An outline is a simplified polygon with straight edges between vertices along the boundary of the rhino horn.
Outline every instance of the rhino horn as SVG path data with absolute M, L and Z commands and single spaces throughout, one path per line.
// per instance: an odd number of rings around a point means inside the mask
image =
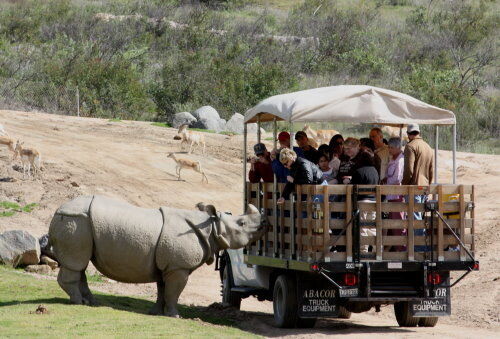
M 246 214 L 259 214 L 259 210 L 252 204 L 248 204 L 248 205 L 247 209 Z

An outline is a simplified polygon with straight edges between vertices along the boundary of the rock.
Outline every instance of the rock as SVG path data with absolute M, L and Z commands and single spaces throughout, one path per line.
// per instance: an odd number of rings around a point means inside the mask
M 191 113 L 187 112 L 181 112 L 175 114 L 172 119 L 172 127 L 177 128 L 184 124 L 188 124 L 190 127 L 194 125 L 197 121 L 197 118 L 192 115 Z
M 255 123 L 249 123 L 251 124 L 247 124 L 247 134 L 252 134 L 256 135 L 257 133 L 257 124 Z M 260 128 L 261 134 L 261 135 L 265 133 L 265 131 L 262 127 Z
M 32 273 L 34 273 L 48 275 L 52 272 L 52 268 L 50 266 L 46 265 L 28 265 L 25 269 L 25 271 Z
M 204 106 L 200 108 L 193 112 L 193 115 L 197 120 L 193 127 L 203 129 L 213 130 L 219 132 L 226 128 L 226 123 L 224 119 L 221 119 L 217 111 L 213 107 L 209 106 Z
M 41 251 L 39 241 L 37 239 L 27 232 L 22 230 L 14 230 L 12 231 L 7 231 L 0 235 L 0 262 L 16 267 L 20 265 L 35 265 L 39 263 Z
M 39 238 L 39 241 L 41 253 L 42 254 L 54 260 L 58 260 L 57 259 L 54 253 L 51 245 L 49 245 L 49 238 L 48 234 L 46 234 Z
M 40 259 L 40 263 L 43 264 L 47 265 L 53 270 L 57 268 L 58 266 L 58 262 L 52 259 L 45 255 L 41 255 Z
M 237 134 L 243 134 L 243 123 L 244 117 L 241 113 L 236 113 L 227 121 L 226 126 L 226 130 Z
M 72 183 L 71 181 L 71 185 L 74 187 L 79 187 L 79 184 L 78 183 L 73 181 Z

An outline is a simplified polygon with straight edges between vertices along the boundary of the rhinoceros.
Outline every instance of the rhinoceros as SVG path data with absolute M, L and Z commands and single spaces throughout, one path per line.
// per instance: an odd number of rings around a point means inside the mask
M 187 282 L 189 274 L 205 263 L 210 264 L 214 261 L 214 256 L 219 250 L 241 248 L 261 237 L 265 230 L 266 220 L 253 205 L 249 205 L 245 215 L 235 216 L 219 212 L 211 205 L 198 204 L 199 210 L 187 210 L 165 207 L 154 209 L 141 208 L 102 196 L 81 196 L 65 203 L 56 211 L 49 228 L 49 241 L 61 266 L 57 280 L 62 289 L 69 295 L 71 303 L 95 305 L 95 300 L 87 284 L 85 271 L 90 260 L 103 275 L 117 281 L 129 283 L 145 283 L 156 282 L 158 290 L 157 300 L 150 313 L 178 317 L 177 301 Z

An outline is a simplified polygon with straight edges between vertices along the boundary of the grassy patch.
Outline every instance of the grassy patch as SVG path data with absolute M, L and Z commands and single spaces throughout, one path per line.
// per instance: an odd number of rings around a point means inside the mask
M 94 282 L 101 283 L 105 282 L 102 275 L 101 275 L 96 272 L 97 273 L 91 274 L 86 273 L 87 281 L 90 282 Z
M 161 122 L 154 122 L 150 125 L 161 127 L 169 127 L 167 128 L 173 127 L 170 124 Z
M 234 135 L 236 135 L 236 133 L 227 131 L 223 131 L 218 134 L 233 136 Z
M 212 316 L 194 307 L 181 306 L 179 310 L 183 319 L 176 319 L 165 317 L 147 315 L 148 310 L 153 306 L 153 302 L 141 298 L 95 293 L 96 298 L 101 306 L 91 307 L 80 305 L 70 305 L 66 295 L 54 280 L 38 280 L 28 275 L 7 267 L 0 265 L 0 325 L 2 337 L 68 337 L 81 336 L 104 337 L 166 337 L 170 336 L 195 337 L 248 337 L 253 335 L 230 326 L 235 325 L 228 321 Z M 33 314 L 35 310 L 42 303 L 50 313 L 42 315 Z M 188 318 L 200 318 L 195 321 Z
M 118 118 L 113 118 L 108 120 L 110 122 L 121 122 L 122 120 Z
M 272 137 L 267 137 L 263 140 L 270 141 L 274 140 L 274 138 Z
M 39 205 L 35 203 L 31 203 L 26 205 L 22 207 L 19 204 L 7 201 L 1 201 L 0 204 L 0 217 L 9 217 L 14 215 L 15 213 L 20 212 L 30 213 L 31 212 Z

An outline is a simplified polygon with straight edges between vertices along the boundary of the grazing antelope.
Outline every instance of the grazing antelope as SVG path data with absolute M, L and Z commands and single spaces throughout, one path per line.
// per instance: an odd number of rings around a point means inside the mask
M 203 134 L 199 132 L 193 131 L 188 131 L 188 124 L 184 124 L 179 127 L 178 134 L 173 138 L 177 140 L 181 139 L 181 147 L 184 148 L 184 144 L 189 145 L 189 149 L 188 154 L 192 153 L 193 149 L 193 146 L 197 146 L 201 144 L 203 145 L 203 149 L 202 153 L 205 154 L 206 143 L 205 142 L 205 138 Z
M 339 132 L 335 130 L 316 130 L 318 131 L 313 130 L 310 126 L 306 125 L 304 125 L 303 131 L 308 135 L 309 139 L 313 138 L 317 144 L 329 144 L 330 140 L 334 135 L 339 134 Z
M 16 144 L 15 149 L 14 159 L 16 159 L 19 154 L 23 167 L 23 178 L 25 178 L 26 170 L 27 168 L 28 177 L 32 176 L 31 175 L 31 169 L 33 166 L 33 172 L 34 176 L 37 175 L 41 168 L 41 154 L 36 149 L 32 148 L 22 148 L 24 143 L 17 140 Z
M 181 175 L 180 173 L 183 168 L 185 168 L 193 170 L 201 174 L 202 176 L 202 184 L 205 178 L 207 185 L 208 183 L 208 179 L 201 167 L 201 163 L 198 161 L 193 161 L 176 157 L 174 153 L 169 153 L 166 157 L 172 158 L 176 163 L 177 164 L 176 169 L 176 175 L 178 175 L 178 180 L 181 180 Z
M 13 151 L 13 157 L 12 161 L 15 157 L 15 154 L 14 141 L 10 138 L 6 136 L 0 136 L 0 145 L 3 145 L 7 147 L 12 153 Z

